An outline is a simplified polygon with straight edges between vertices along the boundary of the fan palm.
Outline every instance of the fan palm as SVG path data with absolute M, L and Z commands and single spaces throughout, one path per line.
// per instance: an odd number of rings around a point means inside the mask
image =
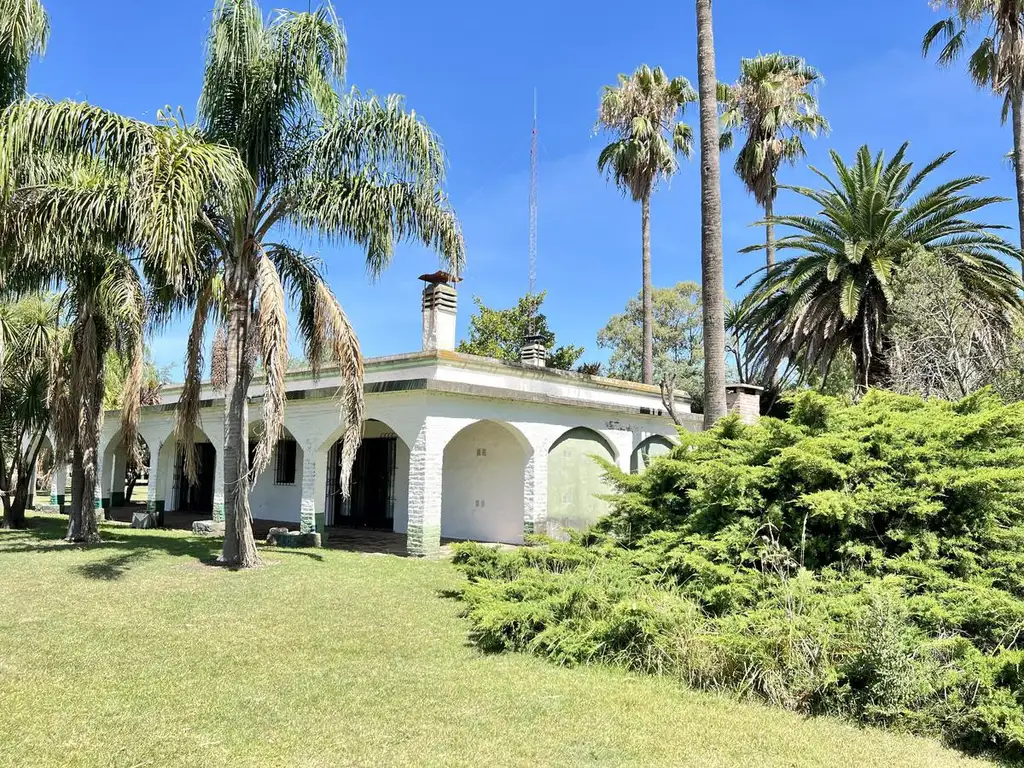
M 704 312 L 703 326 L 705 354 L 704 424 L 707 429 L 727 413 L 725 367 L 725 298 L 723 265 L 720 160 L 720 132 L 718 123 L 717 82 L 715 71 L 715 51 L 711 0 L 696 0 L 697 56 L 701 138 L 702 300 Z
M 289 297 L 298 311 L 298 329 L 314 374 L 327 364 L 339 365 L 343 384 L 340 399 L 344 424 L 341 482 L 344 488 L 362 431 L 362 364 L 356 337 L 316 261 L 274 235 L 283 226 L 327 241 L 355 243 L 365 249 L 367 270 L 374 276 L 389 264 L 397 241 L 415 239 L 439 252 L 450 271 L 459 272 L 465 255 L 459 225 L 441 189 L 446 163 L 438 138 L 396 95 L 382 100 L 338 92 L 346 66 L 347 44 L 342 26 L 329 2 L 313 12 L 278 11 L 266 19 L 253 0 L 218 0 L 212 18 L 200 111 L 200 131 L 208 142 L 235 148 L 249 173 L 249 195 L 239 211 L 209 204 L 197 220 L 203 265 L 189 289 L 194 301 L 194 317 L 178 419 L 178 436 L 189 447 L 198 409 L 204 330 L 210 318 L 223 319 L 225 341 L 224 562 L 244 568 L 257 562 L 247 493 L 255 477 L 266 468 L 281 430 L 285 397 L 284 376 L 289 357 L 286 306 Z M 246 445 L 248 433 L 247 397 L 256 357 L 263 366 L 263 427 L 250 468 Z M 186 455 L 186 470 L 195 473 L 195 457 Z
M 719 98 L 723 105 L 721 142 L 724 149 L 732 145 L 735 132 L 744 132 L 746 139 L 737 156 L 735 171 L 765 213 L 766 229 L 766 262 L 769 267 L 775 262 L 773 208 L 778 190 L 777 174 L 782 163 L 794 163 L 806 154 L 803 136 L 815 137 L 820 132 L 828 132 L 828 121 L 818 113 L 816 97 L 811 89 L 820 79 L 819 72 L 798 57 L 774 53 L 741 60 L 741 75 L 735 84 L 719 86 Z
M 653 310 L 651 280 L 650 226 L 650 199 L 658 180 L 672 177 L 678 169 L 677 153 L 689 157 L 692 150 L 692 132 L 689 126 L 676 120 L 686 105 L 696 100 L 696 94 L 683 76 L 669 79 L 662 69 L 642 65 L 630 76 L 619 74 L 617 86 L 605 86 L 600 103 L 597 126 L 619 137 L 602 150 L 598 159 L 598 170 L 609 177 L 636 202 L 641 202 L 642 220 L 643 349 L 642 375 L 644 384 L 653 384 Z
M 28 65 L 33 56 L 43 55 L 49 34 L 49 25 L 46 13 L 39 0 L 0 0 L 0 109 L 25 96 Z
M 938 22 L 929 29 L 923 40 L 923 52 L 926 56 L 937 41 L 944 41 L 937 61 L 944 66 L 951 65 L 963 54 L 969 43 L 969 33 L 981 30 L 982 38 L 968 60 L 968 70 L 973 81 L 981 88 L 989 88 L 1004 98 L 1002 119 L 1011 118 L 1013 135 L 1013 162 L 1015 173 L 1020 244 L 1024 254 L 1024 0 L 944 0 L 935 3 L 946 6 L 951 12 L 950 16 Z
M 873 156 L 865 145 L 849 166 L 833 151 L 834 179 L 812 168 L 828 185 L 823 191 L 799 187 L 789 188 L 821 207 L 821 213 L 811 216 L 781 216 L 777 222 L 796 231 L 778 240 L 778 250 L 797 254 L 769 268 L 745 300 L 744 330 L 751 348 L 774 368 L 787 358 L 826 371 L 833 358 L 843 349 L 853 354 L 858 387 L 884 386 L 887 376 L 886 350 L 893 278 L 919 253 L 929 253 L 954 269 L 967 291 L 996 321 L 1010 325 L 1024 313 L 1020 280 L 1003 258 L 1019 259 L 1018 250 L 995 233 L 995 227 L 973 220 L 970 215 L 1002 200 L 995 197 L 975 197 L 970 192 L 985 179 L 975 176 L 956 178 L 921 193 L 923 183 L 953 155 L 944 154 L 915 173 L 912 164 L 905 161 L 906 143 L 887 163 L 881 152 Z

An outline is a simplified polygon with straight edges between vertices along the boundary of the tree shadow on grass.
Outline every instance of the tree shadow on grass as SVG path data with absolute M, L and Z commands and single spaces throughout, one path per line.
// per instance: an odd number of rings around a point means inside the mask
M 137 561 L 148 559 L 151 555 L 150 550 L 138 549 L 133 549 L 128 551 L 108 557 L 100 561 L 88 563 L 76 567 L 75 571 L 86 578 L 104 581 L 113 581 L 121 579 Z
M 132 529 L 120 524 L 102 523 L 100 533 L 102 542 L 94 544 L 76 544 L 63 541 L 66 532 L 67 518 L 54 515 L 29 515 L 27 528 L 0 532 L 0 560 L 6 555 L 21 553 L 45 553 L 112 550 L 112 555 L 107 560 L 80 566 L 78 571 L 88 577 L 109 580 L 119 578 L 135 563 L 149 557 L 154 552 L 162 552 L 173 557 L 183 557 L 211 563 L 215 562 L 221 548 L 221 539 L 213 538 L 155 533 Z

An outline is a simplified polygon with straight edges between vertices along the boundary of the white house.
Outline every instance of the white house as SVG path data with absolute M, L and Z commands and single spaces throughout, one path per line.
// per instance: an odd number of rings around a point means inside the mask
M 656 387 L 545 368 L 543 347 L 527 347 L 521 363 L 512 364 L 454 352 L 456 291 L 446 284 L 428 284 L 422 295 L 423 344 L 420 352 L 368 359 L 365 363 L 366 422 L 353 473 L 350 499 L 344 501 L 338 487 L 338 440 L 344 429 L 334 397 L 339 381 L 328 372 L 317 381 L 304 372 L 289 373 L 283 434 L 267 471 L 256 481 L 250 497 L 253 517 L 292 523 L 306 532 L 338 525 L 405 532 L 409 553 L 423 556 L 437 551 L 443 538 L 519 543 L 525 534 L 590 523 L 604 510 L 602 471 L 590 456 L 598 455 L 627 471 L 639 468 L 649 455 L 665 452 L 676 433 Z M 147 503 L 152 511 L 189 510 L 223 518 L 223 399 L 211 385 L 202 394 L 199 482 L 193 485 L 185 480 L 174 430 L 174 409 L 181 387 L 164 389 L 163 404 L 144 408 L 139 430 L 151 453 Z M 101 440 L 100 496 L 105 507 L 123 505 L 125 453 L 117 414 L 108 412 Z M 756 391 L 736 386 L 730 389 L 730 403 L 738 410 L 756 412 Z M 702 416 L 690 413 L 690 397 L 678 392 L 675 403 L 687 429 L 700 430 Z M 253 382 L 250 418 L 254 435 L 260 428 L 260 384 Z M 63 489 L 62 476 L 54 484 Z

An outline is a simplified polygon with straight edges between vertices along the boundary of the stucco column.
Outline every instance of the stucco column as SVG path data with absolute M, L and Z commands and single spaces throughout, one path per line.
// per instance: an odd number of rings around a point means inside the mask
M 126 503 L 125 492 L 125 475 L 127 468 L 127 449 L 123 445 L 111 454 L 109 471 L 111 476 L 111 507 L 121 507 Z
M 51 479 L 50 505 L 54 507 L 62 514 L 64 514 L 65 498 L 67 482 L 67 465 L 62 463 L 58 462 L 54 468 Z
M 410 452 L 408 512 L 407 551 L 411 556 L 435 556 L 440 548 L 442 497 L 442 476 L 445 436 L 437 419 L 427 417 L 422 424 Z
M 215 522 L 225 522 L 225 489 L 224 487 L 225 479 L 223 450 L 224 446 L 223 440 L 219 443 L 214 443 L 215 447 L 215 468 L 212 517 Z
M 109 519 L 107 512 L 110 507 L 110 484 L 108 475 L 103 460 L 103 451 L 101 450 L 96 452 L 96 476 L 94 500 L 94 506 L 96 510 L 97 520 Z
M 547 533 L 547 507 L 548 449 L 534 445 L 533 452 L 526 465 L 524 480 L 524 536 Z
M 325 522 L 324 507 L 325 483 L 319 482 L 320 475 L 326 476 L 326 451 L 321 458 L 317 454 L 316 445 L 307 442 L 301 444 L 302 456 L 301 479 L 300 518 L 300 532 L 305 533 L 311 533 L 315 532 L 320 534 L 322 544 L 325 534 Z M 324 492 L 318 494 L 318 489 L 323 484 Z
M 151 515 L 155 515 L 157 526 L 163 527 L 165 523 L 165 502 L 164 498 L 165 478 L 161 465 L 166 443 L 154 437 L 144 437 L 150 450 L 150 458 L 148 470 L 147 489 L 147 510 Z

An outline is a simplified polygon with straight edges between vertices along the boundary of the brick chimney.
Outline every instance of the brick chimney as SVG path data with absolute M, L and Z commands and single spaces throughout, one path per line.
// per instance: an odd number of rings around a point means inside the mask
M 728 384 L 726 390 L 727 410 L 731 413 L 737 413 L 743 422 L 749 424 L 756 424 L 760 417 L 760 399 L 763 388 L 754 385 L 742 384 Z
M 422 351 L 431 351 L 444 350 L 451 351 L 455 350 L 457 297 L 454 287 L 444 283 L 427 283 L 422 294 Z

